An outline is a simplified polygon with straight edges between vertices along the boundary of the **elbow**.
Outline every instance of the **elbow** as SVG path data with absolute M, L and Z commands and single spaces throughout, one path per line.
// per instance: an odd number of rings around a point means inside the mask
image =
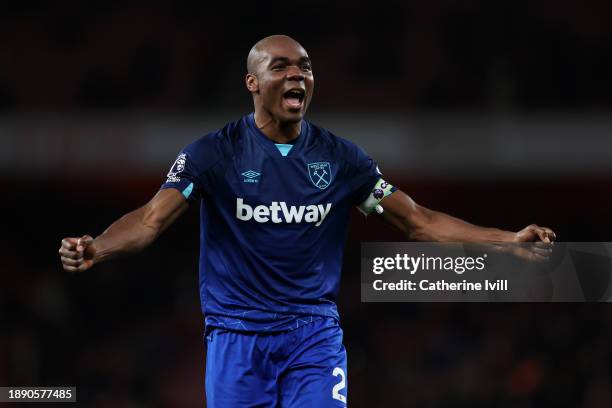
M 404 218 L 403 222 L 406 227 L 406 235 L 409 240 L 416 241 L 437 241 L 434 233 L 433 224 L 434 212 L 424 207 L 416 205 L 414 213 Z
M 414 228 L 414 227 L 410 229 L 406 235 L 409 240 L 412 241 L 428 241 L 426 231 L 423 230 L 419 228 Z
M 155 240 L 160 233 L 162 229 L 163 223 L 156 211 L 155 212 L 151 205 L 147 205 L 142 207 L 142 211 L 140 219 L 142 225 L 147 236 L 149 242 Z
M 429 241 L 435 241 L 432 237 L 428 230 L 425 226 L 419 226 L 417 227 L 413 227 L 408 231 L 407 236 L 409 240 L 414 241 L 422 241 L 420 242 Z

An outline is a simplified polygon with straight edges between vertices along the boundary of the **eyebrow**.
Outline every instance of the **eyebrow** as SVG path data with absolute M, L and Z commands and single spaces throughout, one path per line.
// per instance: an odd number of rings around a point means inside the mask
M 290 61 L 290 59 L 286 57 L 275 57 L 270 61 L 269 65 L 272 65 L 277 62 L 282 62 L 289 63 Z M 311 62 L 310 58 L 303 56 L 304 57 L 300 57 L 298 61 L 300 63 L 304 63 L 304 62 L 308 63 L 312 63 Z

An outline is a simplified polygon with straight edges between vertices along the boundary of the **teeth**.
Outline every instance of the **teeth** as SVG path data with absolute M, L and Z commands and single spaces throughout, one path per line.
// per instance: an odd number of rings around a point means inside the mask
M 299 100 L 301 103 L 302 99 L 303 101 L 304 95 L 303 91 L 297 90 L 289 90 L 291 91 L 287 91 L 284 96 L 286 98 L 295 98 Z

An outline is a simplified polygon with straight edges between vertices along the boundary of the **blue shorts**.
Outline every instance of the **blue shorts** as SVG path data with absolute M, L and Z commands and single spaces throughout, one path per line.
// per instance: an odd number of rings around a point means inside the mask
M 207 408 L 256 407 L 346 407 L 347 383 L 347 366 L 346 351 L 342 343 L 343 333 L 336 320 L 329 318 L 324 318 L 302 326 L 292 331 L 268 334 L 262 333 L 244 333 L 215 328 L 206 337 L 207 348 L 206 361 L 206 377 L 205 381 Z

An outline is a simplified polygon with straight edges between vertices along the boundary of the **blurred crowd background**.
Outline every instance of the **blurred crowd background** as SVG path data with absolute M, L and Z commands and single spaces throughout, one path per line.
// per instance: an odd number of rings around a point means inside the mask
M 294 34 L 312 54 L 317 75 L 317 108 L 322 109 L 470 109 L 489 110 L 502 107 L 521 110 L 584 109 L 609 106 L 610 28 L 610 5 L 604 1 L 548 0 L 533 2 L 437 1 L 423 2 L 381 2 L 377 4 L 344 1 L 332 2 L 314 1 L 307 5 L 282 7 L 282 3 L 255 8 L 229 2 L 212 5 L 205 2 L 157 5 L 146 2 L 131 6 L 107 2 L 95 4 L 75 3 L 64 7 L 49 3 L 34 7 L 15 2 L 2 5 L 1 28 L 3 62 L 0 78 L 0 104 L 8 110 L 159 109 L 171 110 L 249 107 L 242 83 L 247 49 L 258 39 L 273 32 Z
M 246 56 L 253 43 L 269 34 L 286 33 L 300 41 L 312 57 L 316 84 L 309 119 L 364 147 L 378 162 L 386 177 L 422 204 L 483 225 L 518 230 L 532 222 L 553 227 L 562 241 L 611 241 L 612 175 L 612 3 L 601 1 L 488 2 L 484 1 L 342 2 L 285 3 L 112 3 L 3 3 L 0 8 L 0 240 L 0 385 L 76 385 L 80 407 L 192 407 L 204 404 L 202 318 L 197 295 L 198 209 L 194 207 L 148 250 L 131 258 L 102 265 L 76 277 L 62 271 L 57 254 L 61 237 L 100 233 L 120 215 L 143 204 L 156 192 L 177 153 L 187 142 L 251 111 L 251 100 L 243 84 Z M 339 305 L 349 358 L 348 390 L 351 407 L 612 407 L 612 307 L 605 304 L 360 304 L 359 242 L 390 241 L 402 239 L 371 216 L 367 222 L 355 212 L 349 233 Z

